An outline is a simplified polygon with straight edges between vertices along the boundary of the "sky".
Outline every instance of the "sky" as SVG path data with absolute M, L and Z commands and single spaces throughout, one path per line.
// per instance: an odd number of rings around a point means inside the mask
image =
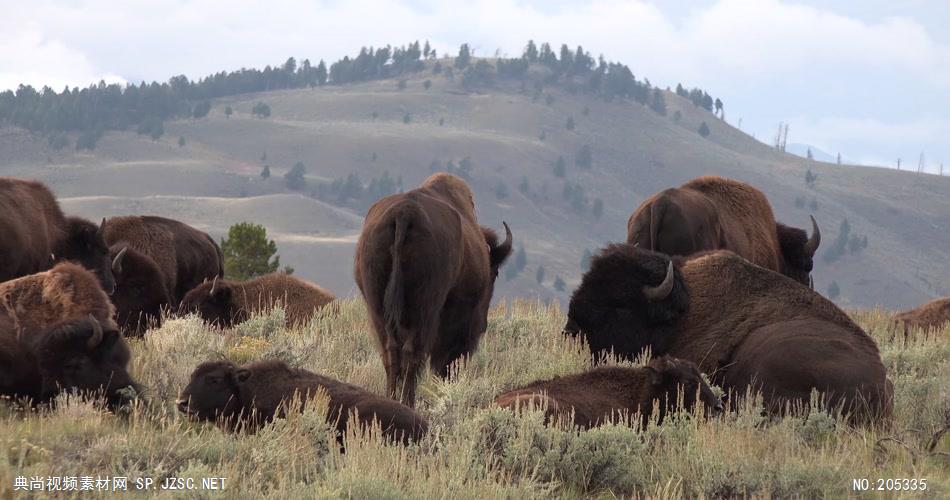
M 33 0 L 26 2 L 0 1 L 0 89 L 16 88 L 20 83 L 56 88 L 99 82 L 165 81 L 179 73 L 194 78 L 218 71 L 283 63 L 288 58 L 333 61 L 364 46 L 401 45 L 413 40 L 429 40 L 440 53 L 455 53 L 460 43 L 469 43 L 479 55 L 519 55 L 528 39 L 585 48 L 588 52 L 627 64 L 638 78 L 647 78 L 656 86 L 699 86 L 724 101 L 727 121 L 769 143 L 781 121 L 789 124 L 788 142 L 808 144 L 862 163 L 893 167 L 899 157 L 905 167 L 915 168 L 923 152 L 927 171 L 936 172 L 943 161 L 950 172 L 950 29 L 950 2 L 909 0 L 800 1 L 758 0 L 584 0 L 322 0 L 231 0 L 225 3 L 195 0 Z

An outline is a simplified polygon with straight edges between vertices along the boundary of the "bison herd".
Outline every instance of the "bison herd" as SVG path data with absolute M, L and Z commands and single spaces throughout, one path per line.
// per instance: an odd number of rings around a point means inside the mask
M 590 347 L 593 365 L 607 353 L 629 361 L 645 353 L 653 359 L 641 368 L 598 366 L 581 373 L 535 382 L 496 396 L 495 405 L 515 409 L 524 406 L 541 407 L 550 421 L 568 419 L 583 428 L 636 414 L 661 421 L 669 412 L 701 406 L 709 417 L 735 408 L 743 394 L 761 392 L 768 413 L 782 414 L 810 404 L 814 393 L 854 424 L 887 425 L 893 410 L 893 390 L 874 340 L 844 312 L 812 289 L 811 271 L 821 235 L 813 216 L 811 233 L 776 222 L 766 195 L 748 184 L 718 177 L 702 177 L 649 197 L 628 219 L 626 243 L 610 244 L 596 255 L 571 299 L 563 334 L 581 339 Z M 125 338 L 143 335 L 169 314 L 194 314 L 221 328 L 229 328 L 274 305 L 282 305 L 288 326 L 303 324 L 335 297 L 319 286 L 285 274 L 271 274 L 244 281 L 225 279 L 222 250 L 209 235 L 181 222 L 156 216 L 127 216 L 104 219 L 100 224 L 63 214 L 51 191 L 39 182 L 0 177 L 0 395 L 48 405 L 62 391 L 93 393 L 115 409 L 142 393 L 128 372 L 131 352 Z M 443 172 L 429 177 L 419 188 L 380 199 L 369 209 L 356 248 L 354 279 L 365 301 L 386 374 L 387 397 L 273 360 L 238 366 L 223 361 L 199 364 L 176 404 L 180 412 L 194 419 L 214 421 L 230 429 L 253 429 L 281 415 L 294 400 L 304 404 L 319 393 L 328 396 L 330 419 L 343 437 L 352 412 L 360 425 L 378 421 L 387 437 L 408 443 L 426 434 L 429 423 L 414 410 L 417 384 L 426 364 L 435 375 L 446 378 L 453 363 L 473 354 L 487 328 L 487 316 L 499 270 L 512 252 L 512 231 L 504 222 L 504 238 L 477 221 L 473 193 L 461 178 Z M 910 327 L 935 328 L 950 321 L 950 299 L 942 299 L 894 316 L 906 333 Z M 726 391 L 725 401 L 713 392 L 710 382 Z

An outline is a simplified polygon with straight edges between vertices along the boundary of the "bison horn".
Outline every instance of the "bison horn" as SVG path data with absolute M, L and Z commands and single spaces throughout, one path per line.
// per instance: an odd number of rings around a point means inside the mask
M 674 282 L 674 271 L 672 262 L 670 260 L 664 280 L 658 286 L 652 287 L 648 285 L 644 285 L 642 289 L 644 295 L 648 301 L 658 301 L 666 299 L 670 294 L 673 288 Z
M 813 257 L 817 250 L 820 244 L 821 239 L 821 235 L 819 227 L 814 217 L 811 214 L 810 217 L 813 228 L 812 234 L 805 244 L 804 248 L 805 252 L 809 257 Z
M 129 247 L 125 247 L 121 250 L 120 250 L 113 260 L 112 265 L 112 269 L 114 274 L 122 274 L 122 261 Z
M 499 254 L 503 255 L 507 255 L 511 251 L 512 245 L 512 233 L 507 223 L 503 221 L 503 225 L 507 234 L 505 239 L 498 248 Z
M 103 218 L 101 222 L 99 227 L 97 228 L 97 232 L 96 232 L 98 237 L 104 237 L 104 231 L 106 220 L 106 218 Z
M 217 279 L 217 277 L 216 275 L 212 281 L 212 285 L 210 290 L 209 295 L 213 295 L 215 291 Z
M 98 321 L 94 316 L 90 314 L 89 317 L 90 321 L 92 322 L 93 332 L 92 336 L 88 339 L 87 345 L 89 349 L 93 349 L 99 345 L 102 341 L 104 334 L 101 325 Z

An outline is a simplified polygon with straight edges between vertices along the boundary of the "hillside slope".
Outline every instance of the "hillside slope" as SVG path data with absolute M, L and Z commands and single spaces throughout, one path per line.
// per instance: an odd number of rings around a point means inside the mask
M 93 217 L 126 213 L 155 213 L 179 218 L 220 237 L 231 223 L 249 219 L 265 224 L 278 242 L 283 262 L 341 295 L 353 293 L 351 254 L 365 204 L 335 207 L 310 198 L 316 184 L 357 174 L 364 183 L 387 172 L 410 189 L 432 172 L 433 165 L 470 157 L 480 223 L 500 229 L 503 219 L 513 228 L 516 247 L 525 246 L 528 264 L 514 280 L 498 279 L 497 295 L 566 299 L 580 278 L 582 253 L 625 238 L 625 219 L 646 196 L 700 175 L 722 175 L 752 183 L 767 193 L 781 221 L 804 228 L 812 211 L 822 226 L 824 239 L 815 268 L 815 287 L 824 293 L 834 281 L 841 291 L 837 301 L 850 306 L 907 307 L 936 296 L 950 295 L 950 179 L 889 170 L 818 163 L 775 151 L 673 93 L 666 92 L 666 116 L 625 100 L 610 102 L 581 93 L 573 94 L 551 87 L 539 99 L 509 81 L 470 93 L 458 81 L 425 72 L 409 78 L 403 91 L 394 80 L 252 94 L 216 100 L 207 118 L 165 123 L 165 136 L 156 142 L 132 132 L 107 132 L 94 152 L 52 151 L 44 140 L 17 129 L 0 129 L 0 174 L 38 178 L 50 183 L 69 211 Z M 868 248 L 829 263 L 820 257 L 832 244 L 845 217 L 854 235 L 867 236 Z M 307 167 L 308 189 L 301 194 L 289 194 L 282 176 L 298 160 Z M 587 200 L 581 215 L 564 196 L 566 182 L 581 187 Z M 592 168 L 575 166 L 575 154 L 587 144 L 592 149 Z M 268 119 L 252 118 L 251 107 L 261 100 L 273 110 Z M 555 177 L 552 167 L 560 154 L 567 161 L 566 178 Z M 819 176 L 814 188 L 805 187 L 804 176 L 808 168 Z M 264 163 L 270 165 L 273 176 L 265 181 L 258 176 Z M 603 216 L 595 217 L 591 212 L 597 198 L 603 202 Z M 711 131 L 706 139 L 695 132 L 704 121 Z M 553 289 L 556 276 L 567 282 L 563 292 Z M 544 266 L 544 282 L 536 282 L 537 267 Z M 229 104 L 235 111 L 229 119 L 223 111 Z M 574 130 L 566 129 L 567 118 L 574 118 Z

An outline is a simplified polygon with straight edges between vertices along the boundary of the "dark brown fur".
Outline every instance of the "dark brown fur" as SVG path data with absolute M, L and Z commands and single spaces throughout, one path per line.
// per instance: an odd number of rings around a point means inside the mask
M 656 286 L 663 281 L 669 257 L 627 245 L 611 245 L 593 260 L 591 268 L 572 297 L 567 332 L 583 333 L 594 351 L 616 349 L 621 355 L 632 356 L 649 346 L 654 356 L 666 354 L 694 362 L 717 383 L 740 394 L 750 387 L 761 390 L 771 411 L 780 411 L 786 403 L 807 404 L 812 388 L 826 394 L 826 404 L 840 406 L 858 422 L 887 420 L 892 413 L 893 391 L 874 340 L 829 300 L 792 280 L 755 265 L 730 252 L 716 251 L 674 261 L 675 281 L 669 297 L 651 302 L 642 297 L 642 286 Z
M 714 176 L 706 176 L 694 179 L 677 188 L 667 189 L 645 200 L 629 218 L 627 242 L 648 250 L 652 250 L 675 256 L 687 256 L 705 251 L 721 249 L 729 250 L 764 268 L 783 273 L 808 286 L 812 254 L 806 259 L 794 252 L 802 247 L 794 247 L 794 235 L 779 229 L 795 229 L 776 223 L 771 206 L 762 192 L 746 183 Z M 782 251 L 787 249 L 790 253 L 787 257 Z
M 164 275 L 153 260 L 123 242 L 111 246 L 110 253 L 113 259 L 113 271 L 116 281 L 116 291 L 111 298 L 116 310 L 118 324 L 127 335 L 143 335 L 148 327 L 161 327 L 162 311 L 172 307 L 172 299 L 164 284 Z
M 341 443 L 353 411 L 357 412 L 361 427 L 369 425 L 375 420 L 381 425 L 384 435 L 391 439 L 404 442 L 417 441 L 428 432 L 428 422 L 412 409 L 395 401 L 371 393 L 361 388 L 301 369 L 291 368 L 281 361 L 267 361 L 250 364 L 240 368 L 229 362 L 204 362 L 194 370 L 189 383 L 180 396 L 178 406 L 180 411 L 201 420 L 218 420 L 233 429 L 239 423 L 245 423 L 252 429 L 281 415 L 296 396 L 304 402 L 324 390 L 329 396 L 328 421 L 336 424 Z
M 206 321 L 225 328 L 229 328 L 248 319 L 250 315 L 266 311 L 279 304 L 286 312 L 286 325 L 291 326 L 307 323 L 318 310 L 335 300 L 331 293 L 315 284 L 284 273 L 272 273 L 242 282 L 219 279 L 198 285 L 186 295 L 182 302 L 181 312 L 196 312 Z
M 179 221 L 156 216 L 124 216 L 107 219 L 104 224 L 106 242 L 111 246 L 122 243 L 153 260 L 163 275 L 163 285 L 177 305 L 184 297 L 187 292 L 204 281 L 223 276 L 223 256 L 220 248 L 209 235 Z
M 905 338 L 909 335 L 910 330 L 914 328 L 921 329 L 926 331 L 940 329 L 945 325 L 950 324 L 950 297 L 946 297 L 928 302 L 914 309 L 903 311 L 895 315 L 893 319 L 898 325 L 903 327 Z
M 110 268 L 108 250 L 100 228 L 93 223 L 77 217 L 65 217 L 51 191 L 44 185 L 37 181 L 0 177 L 0 264 L 0 282 L 40 272 L 49 269 L 57 262 L 73 261 L 94 272 L 105 290 L 110 294 L 114 289 L 114 281 Z
M 661 423 L 666 414 L 678 410 L 678 392 L 683 391 L 683 408 L 690 412 L 696 406 L 698 394 L 708 414 L 716 415 L 722 411 L 723 405 L 705 381 L 694 363 L 664 356 L 652 360 L 647 366 L 639 368 L 615 367 L 599 367 L 584 373 L 559 377 L 550 380 L 538 381 L 502 394 L 495 398 L 496 405 L 515 409 L 532 403 L 536 408 L 544 407 L 549 420 L 569 418 L 573 412 L 573 423 L 583 428 L 590 428 L 615 418 L 628 416 L 638 412 L 642 415 L 641 425 L 648 422 L 653 413 L 654 402 L 658 402 L 657 421 Z
M 452 362 L 473 352 L 487 326 L 487 314 L 499 268 L 511 252 L 510 238 L 500 245 L 494 232 L 477 224 L 472 193 L 463 180 L 450 174 L 438 173 L 428 178 L 419 189 L 382 198 L 369 209 L 357 247 L 355 263 L 355 278 L 368 308 L 387 374 L 387 388 L 391 396 L 410 406 L 414 405 L 417 379 L 427 358 L 433 371 L 442 376 L 446 375 Z

